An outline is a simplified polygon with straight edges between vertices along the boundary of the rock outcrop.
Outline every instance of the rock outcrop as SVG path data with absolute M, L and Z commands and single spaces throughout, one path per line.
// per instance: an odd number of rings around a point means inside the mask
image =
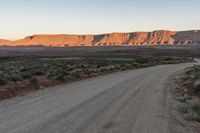
M 36 45 L 49 46 L 57 47 L 76 46 L 99 46 L 110 45 L 121 46 L 128 45 L 126 46 L 143 45 L 177 45 L 175 44 L 183 45 L 196 44 L 200 44 L 200 30 L 186 31 L 176 32 L 172 31 L 159 30 L 159 31 L 147 32 L 143 32 L 121 33 L 113 33 L 109 34 L 93 35 L 67 35 L 63 34 L 53 35 L 36 35 L 25 37 L 24 39 L 13 41 L 4 40 L 0 40 L 0 45 L 19 46 L 32 46 Z
M 0 45 L 8 45 L 12 43 L 12 42 L 8 40 L 0 39 Z

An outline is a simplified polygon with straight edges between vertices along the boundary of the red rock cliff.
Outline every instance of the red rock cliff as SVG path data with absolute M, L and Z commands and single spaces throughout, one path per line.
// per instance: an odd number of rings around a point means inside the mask
M 2 40 L 0 40 L 0 45 L 21 46 L 21 45 L 25 46 L 34 45 L 53 46 L 57 47 L 74 46 L 86 46 L 113 45 L 131 45 L 129 46 L 136 45 L 154 45 L 158 44 L 162 45 L 166 44 L 170 45 L 177 44 L 200 44 L 200 30 L 190 31 L 184 31 L 178 32 L 159 30 L 161 31 L 145 32 L 121 33 L 102 34 L 100 35 L 66 35 L 62 34 L 58 35 L 37 35 L 29 36 L 23 39 L 14 41 Z

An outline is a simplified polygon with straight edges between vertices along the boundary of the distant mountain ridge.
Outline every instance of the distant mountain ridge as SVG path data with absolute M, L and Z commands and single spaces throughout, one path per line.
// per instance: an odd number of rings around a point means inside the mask
M 147 32 L 142 32 L 120 33 L 112 33 L 108 34 L 92 35 L 77 35 L 59 34 L 55 35 L 47 34 L 35 35 L 26 37 L 23 39 L 12 41 L 0 39 L 0 45 L 15 46 L 32 46 L 36 45 L 57 47 L 76 46 L 110 46 L 108 45 L 115 46 L 132 46 L 137 45 L 135 46 L 146 45 L 177 45 L 175 44 L 183 45 L 196 44 L 200 44 L 200 30 L 181 31 L 179 32 L 163 30 L 157 30 L 159 31 Z

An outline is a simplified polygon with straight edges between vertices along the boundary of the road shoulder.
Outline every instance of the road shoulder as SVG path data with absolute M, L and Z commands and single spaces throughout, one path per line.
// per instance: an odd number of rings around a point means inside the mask
M 179 71 L 170 76 L 166 84 L 166 88 L 168 88 L 168 93 L 169 93 L 168 97 L 172 97 L 169 99 L 171 99 L 169 105 L 170 103 L 169 118 L 170 116 L 169 123 L 169 128 L 171 133 L 198 133 L 199 131 L 198 127 L 199 125 L 195 122 L 190 121 L 185 119 L 183 115 L 180 111 L 180 106 L 182 106 L 182 104 L 178 98 L 177 92 L 177 88 L 179 87 L 177 83 L 176 82 L 176 77 L 183 71 Z

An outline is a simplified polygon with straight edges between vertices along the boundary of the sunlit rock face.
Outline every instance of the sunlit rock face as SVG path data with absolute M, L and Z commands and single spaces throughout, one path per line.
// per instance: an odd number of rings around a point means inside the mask
M 13 41 L 6 40 L 0 39 L 0 45 L 17 46 L 32 46 L 36 45 L 45 46 L 59 47 L 76 46 L 132 46 L 137 45 L 135 46 L 146 45 L 179 45 L 200 44 L 200 32 L 199 30 L 187 31 L 176 32 L 172 31 L 160 30 L 159 31 L 147 32 L 143 32 L 121 33 L 115 33 L 96 35 L 69 35 L 65 34 L 49 35 L 46 34 L 29 36 L 19 40 Z

